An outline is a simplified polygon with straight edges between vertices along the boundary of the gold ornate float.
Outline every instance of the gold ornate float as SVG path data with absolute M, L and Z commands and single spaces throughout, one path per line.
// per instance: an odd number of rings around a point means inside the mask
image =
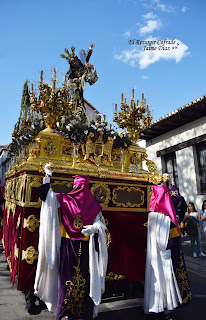
M 109 233 L 107 233 L 109 251 L 116 252 L 120 248 L 113 248 L 113 241 L 122 242 L 122 233 L 116 235 L 115 231 L 116 225 L 113 221 L 113 217 L 127 215 L 126 221 L 133 221 L 135 216 L 138 231 L 137 236 L 145 237 L 146 224 L 150 195 L 150 187 L 152 183 L 161 183 L 164 177 L 157 173 L 157 168 L 154 162 L 148 159 L 146 149 L 139 146 L 138 141 L 142 130 L 150 126 L 152 118 L 143 94 L 141 102 L 135 101 L 134 89 L 129 103 L 124 99 L 123 94 L 119 112 L 115 104 L 114 120 L 123 131 L 120 133 L 116 131 L 106 121 L 105 116 L 100 114 L 92 122 L 88 123 L 83 95 L 85 83 L 93 84 L 98 80 L 95 68 L 89 62 L 93 49 L 92 43 L 84 57 L 83 63 L 76 55 L 73 46 L 71 55 L 67 49 L 61 56 L 69 62 L 70 68 L 65 76 L 62 87 L 57 87 L 57 74 L 54 68 L 51 84 L 44 83 L 44 75 L 41 70 L 39 85 L 37 94 L 31 84 L 30 99 L 30 107 L 22 109 L 13 133 L 13 141 L 11 148 L 13 155 L 13 163 L 6 174 L 5 197 L 6 223 L 9 229 L 9 224 L 15 223 L 14 229 L 17 230 L 16 238 L 21 227 L 21 243 L 20 248 L 15 247 L 15 257 L 19 257 L 18 290 L 28 290 L 27 285 L 32 279 L 26 283 L 22 276 L 28 269 L 31 276 L 35 273 L 35 266 L 38 256 L 38 242 L 39 210 L 41 203 L 35 191 L 42 183 L 45 163 L 49 163 L 53 174 L 51 181 L 51 186 L 55 192 L 68 192 L 72 190 L 73 175 L 90 175 L 90 187 L 94 196 L 100 203 L 108 224 Z M 118 273 L 124 277 L 128 277 L 127 271 L 115 270 L 109 265 L 109 278 L 118 280 Z M 139 256 L 140 261 L 144 261 L 145 253 L 145 245 L 140 251 Z M 80 215 L 75 222 L 76 228 L 81 228 L 82 224 Z M 137 253 L 139 249 L 135 244 L 131 256 Z M 11 269 L 15 277 L 16 265 L 12 265 Z M 13 252 L 9 252 L 7 260 L 11 261 Z M 140 280 L 143 273 L 141 269 L 138 276 Z M 21 248 L 21 252 L 17 256 L 17 249 Z M 121 267 L 123 263 L 116 264 Z

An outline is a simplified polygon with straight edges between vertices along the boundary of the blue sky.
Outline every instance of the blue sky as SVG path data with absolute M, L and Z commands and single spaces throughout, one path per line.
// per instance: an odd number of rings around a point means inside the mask
M 205 15 L 206 4 L 204 0 L 112 0 L 81 0 L 77 1 L 63 0 L 9 0 L 0 2 L 0 32 L 1 36 L 0 49 L 0 94 L 1 124 L 0 145 L 10 143 L 12 131 L 19 115 L 23 86 L 26 79 L 37 87 L 40 71 L 44 69 L 45 81 L 50 83 L 52 68 L 58 68 L 57 76 L 59 80 L 58 86 L 61 86 L 63 77 L 69 67 L 67 61 L 59 56 L 64 52 L 64 48 L 70 49 L 72 45 L 76 47 L 76 54 L 82 49 L 87 50 L 92 41 L 95 45 L 90 61 L 96 68 L 99 79 L 92 87 L 87 84 L 84 97 L 100 111 L 105 113 L 107 121 L 112 122 L 115 102 L 120 104 L 122 91 L 129 98 L 134 87 L 137 100 L 141 97 L 141 93 L 144 92 L 155 120 L 205 94 L 206 90 L 206 65 L 205 61 L 206 43 L 205 39 L 206 23 Z M 171 44 L 165 44 L 163 49 L 162 44 L 164 40 L 169 41 L 173 40 Z

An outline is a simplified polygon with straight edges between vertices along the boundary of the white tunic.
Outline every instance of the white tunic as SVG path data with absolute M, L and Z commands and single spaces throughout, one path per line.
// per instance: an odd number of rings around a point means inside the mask
M 178 286 L 174 272 L 171 257 L 171 250 L 166 250 L 168 242 L 170 229 L 170 224 L 171 220 L 170 217 L 162 213 L 154 212 L 150 212 L 148 219 L 147 248 L 146 265 L 145 282 L 144 305 L 144 309 L 145 313 L 153 312 L 158 313 L 165 311 L 163 309 L 172 310 L 178 306 L 178 302 L 182 303 L 182 300 Z
M 98 309 L 101 302 L 101 297 L 105 290 L 105 279 L 107 268 L 108 259 L 108 255 L 106 239 L 106 235 L 105 231 L 107 227 L 106 227 L 102 213 L 100 212 L 95 219 L 93 225 L 89 225 L 85 226 L 82 232 L 85 235 L 90 235 L 89 246 L 89 262 L 90 284 L 90 292 L 89 294 L 94 303 L 93 318 L 97 317 L 98 313 Z M 98 233 L 98 238 L 99 252 L 96 251 L 95 246 L 95 233 Z
M 61 243 L 61 237 L 59 221 L 58 212 L 58 208 L 59 204 L 56 195 L 50 187 L 47 196 L 46 201 L 42 203 L 40 215 L 39 245 L 38 249 L 39 251 L 37 268 L 34 287 L 35 293 L 40 299 L 44 301 L 49 311 L 55 311 L 57 305 L 58 283 L 58 256 Z

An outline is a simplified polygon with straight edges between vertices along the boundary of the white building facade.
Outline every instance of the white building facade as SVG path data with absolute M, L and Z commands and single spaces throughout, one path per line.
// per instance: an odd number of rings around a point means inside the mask
M 201 209 L 203 200 L 206 200 L 206 96 L 204 96 L 180 108 L 153 123 L 150 129 L 146 130 L 143 134 L 143 136 L 146 141 L 146 146 L 149 159 L 153 160 L 157 166 L 158 172 L 162 174 L 167 172 L 171 176 L 175 183 L 179 188 L 180 194 L 185 198 L 186 202 L 194 202 L 198 211 Z
M 9 151 L 8 149 L 9 145 L 2 145 L 4 146 L 0 146 L 0 184 L 4 185 L 5 181 L 5 172 L 7 172 L 9 167 L 10 161 Z

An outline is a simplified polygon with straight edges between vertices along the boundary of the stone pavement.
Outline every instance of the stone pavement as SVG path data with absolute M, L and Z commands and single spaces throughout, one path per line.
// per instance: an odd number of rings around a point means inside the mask
M 24 309 L 25 303 L 24 295 L 20 292 L 16 290 L 16 283 L 13 288 L 10 281 L 10 273 L 7 269 L 7 265 L 4 254 L 0 252 L 0 320 L 6 320 L 10 319 L 19 320 L 55 320 L 55 315 L 46 310 L 42 310 L 40 306 L 37 306 L 37 314 L 33 315 L 28 314 Z M 186 236 L 182 238 L 182 247 L 185 259 L 186 265 L 188 269 L 193 291 L 193 299 L 191 304 L 186 307 L 179 308 L 175 312 L 177 320 L 194 319 L 197 311 L 205 315 L 205 308 L 204 303 L 206 295 L 206 286 L 205 282 L 206 274 L 206 257 L 202 258 L 193 258 L 189 237 Z M 119 300 L 113 299 L 103 301 L 102 305 L 100 306 L 100 310 L 97 320 L 120 320 L 127 319 L 150 320 L 154 319 L 159 320 L 160 318 L 153 316 L 146 316 L 143 311 L 143 292 L 139 292 L 136 299 L 125 299 L 120 297 Z M 206 237 L 202 237 L 203 252 L 206 252 Z
M 191 245 L 189 236 L 185 236 L 183 237 L 182 238 L 182 248 L 184 255 L 186 266 L 188 269 L 193 270 L 199 273 L 206 275 L 206 257 L 200 258 L 201 257 L 193 258 L 192 253 Z M 203 252 L 206 254 L 206 236 L 204 235 L 203 234 L 201 240 Z

